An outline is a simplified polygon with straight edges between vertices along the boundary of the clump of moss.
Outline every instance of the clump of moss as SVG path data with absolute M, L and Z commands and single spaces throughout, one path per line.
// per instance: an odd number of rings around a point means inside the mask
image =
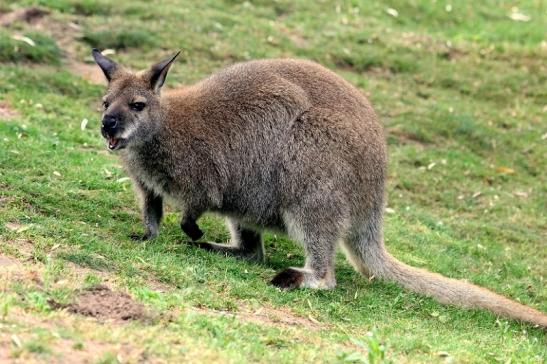
M 53 39 L 45 35 L 36 32 L 26 33 L 21 36 L 14 35 L 4 30 L 0 30 L 0 62 L 29 62 L 40 63 L 59 64 L 61 57 L 61 50 Z
M 96 15 L 107 15 L 111 13 L 112 9 L 112 4 L 105 0 L 36 0 L 35 3 L 39 5 L 65 13 L 70 13 L 87 16 Z
M 103 49 L 109 48 L 114 49 L 139 48 L 155 45 L 155 39 L 152 33 L 142 29 L 138 29 L 120 28 L 122 29 L 112 30 L 86 31 L 81 39 L 91 46 L 96 48 Z

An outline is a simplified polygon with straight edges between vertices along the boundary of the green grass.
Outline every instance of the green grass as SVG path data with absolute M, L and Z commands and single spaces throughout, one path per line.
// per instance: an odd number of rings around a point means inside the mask
M 86 31 L 81 39 L 92 47 L 102 49 L 120 49 L 140 47 L 149 47 L 154 45 L 154 36 L 147 31 L 140 29 L 117 29 L 114 31 L 110 30 L 94 31 Z
M 185 244 L 176 211 L 167 212 L 159 238 L 145 243 L 134 243 L 126 236 L 141 229 L 137 202 L 116 156 L 107 153 L 99 132 L 98 106 L 103 89 L 70 72 L 59 55 L 34 58 L 14 52 L 12 34 L 34 34 L 31 24 L 18 23 L 0 33 L 0 105 L 10 104 L 19 115 L 0 121 L 0 253 L 19 259 L 26 271 L 36 271 L 37 280 L 0 274 L 0 324 L 13 358 L 63 359 L 62 346 L 83 353 L 94 350 L 96 362 L 116 362 L 121 358 L 171 361 L 254 362 L 420 362 L 544 362 L 547 353 L 545 332 L 483 312 L 444 306 L 391 284 L 362 279 L 340 255 L 337 260 L 337 289 L 330 291 L 299 290 L 284 293 L 267 284 L 277 270 L 303 263 L 303 251 L 283 236 L 266 235 L 267 263 L 259 265 L 202 251 Z M 386 127 L 390 159 L 385 237 L 390 252 L 407 263 L 479 284 L 547 312 L 545 228 L 547 185 L 546 109 L 547 53 L 545 43 L 546 3 L 533 0 L 519 2 L 519 11 L 531 17 L 526 23 L 510 20 L 512 4 L 499 1 L 462 1 L 453 3 L 406 1 L 377 2 L 253 1 L 165 1 L 152 9 L 148 2 L 121 0 L 112 5 L 98 1 L 9 1 L 10 9 L 37 3 L 51 10 L 50 22 L 77 22 L 82 30 L 73 34 L 75 55 L 80 62 L 88 59 L 90 45 L 117 49 L 116 59 L 136 69 L 148 66 L 179 49 L 183 52 L 167 78 L 169 86 L 195 81 L 232 62 L 265 57 L 302 57 L 324 63 L 367 93 Z M 112 325 L 96 323 L 50 309 L 49 300 L 66 303 L 81 289 L 107 280 L 147 305 L 154 314 L 152 321 Z M 263 306 L 278 313 L 286 310 L 313 326 L 287 325 L 274 317 L 267 323 L 246 319 Z M 224 241 L 229 237 L 221 219 L 208 215 L 199 222 L 209 240 Z M 40 33 L 50 46 L 58 34 Z M 386 8 L 397 9 L 398 17 L 388 15 Z M 84 118 L 89 120 L 86 130 L 79 128 Z M 21 346 L 12 342 L 11 335 L 19 337 Z M 238 314 L 239 319 L 219 312 Z
M 61 50 L 53 39 L 37 32 L 30 32 L 23 35 L 17 34 L 11 34 L 7 30 L 0 29 L 0 62 L 23 62 L 60 64 Z

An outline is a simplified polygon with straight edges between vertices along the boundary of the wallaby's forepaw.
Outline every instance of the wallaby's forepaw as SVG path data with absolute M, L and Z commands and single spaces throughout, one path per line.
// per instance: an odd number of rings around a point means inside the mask
M 288 268 L 278 273 L 272 280 L 271 284 L 280 288 L 285 289 L 292 289 L 297 288 L 301 286 L 304 280 L 304 273 L 292 268 Z

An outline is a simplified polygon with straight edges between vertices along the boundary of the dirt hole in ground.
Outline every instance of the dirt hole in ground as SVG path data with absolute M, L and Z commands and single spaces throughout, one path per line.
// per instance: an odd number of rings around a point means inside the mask
M 105 285 L 97 285 L 81 292 L 71 304 L 64 305 L 54 302 L 49 302 L 53 309 L 65 309 L 69 312 L 95 318 L 101 321 L 116 321 L 121 322 L 135 320 L 143 320 L 148 318 L 145 306 L 133 300 L 127 293 L 113 291 Z
M 15 22 L 19 21 L 23 21 L 28 23 L 32 23 L 37 20 L 50 13 L 45 9 L 33 6 L 25 8 L 17 9 L 11 12 L 0 14 L 0 26 L 8 26 Z

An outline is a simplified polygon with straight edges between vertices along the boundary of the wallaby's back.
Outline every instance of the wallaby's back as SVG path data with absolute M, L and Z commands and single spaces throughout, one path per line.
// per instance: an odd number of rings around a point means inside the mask
M 245 210 L 246 214 L 254 213 L 253 218 L 266 222 L 280 219 L 281 210 L 291 204 L 299 204 L 299 198 L 309 192 L 312 181 L 324 181 L 327 185 L 317 186 L 337 200 L 337 204 L 353 208 L 345 213 L 348 219 L 358 214 L 373 201 L 382 204 L 386 159 L 383 131 L 372 108 L 360 91 L 337 75 L 316 63 L 298 60 L 263 60 L 236 64 L 187 89 L 165 94 L 166 106 L 172 110 L 169 114 L 169 131 L 190 129 L 195 142 L 196 137 L 208 147 L 211 154 L 216 156 L 218 178 L 225 189 L 221 192 L 223 204 L 218 206 L 218 210 Z

